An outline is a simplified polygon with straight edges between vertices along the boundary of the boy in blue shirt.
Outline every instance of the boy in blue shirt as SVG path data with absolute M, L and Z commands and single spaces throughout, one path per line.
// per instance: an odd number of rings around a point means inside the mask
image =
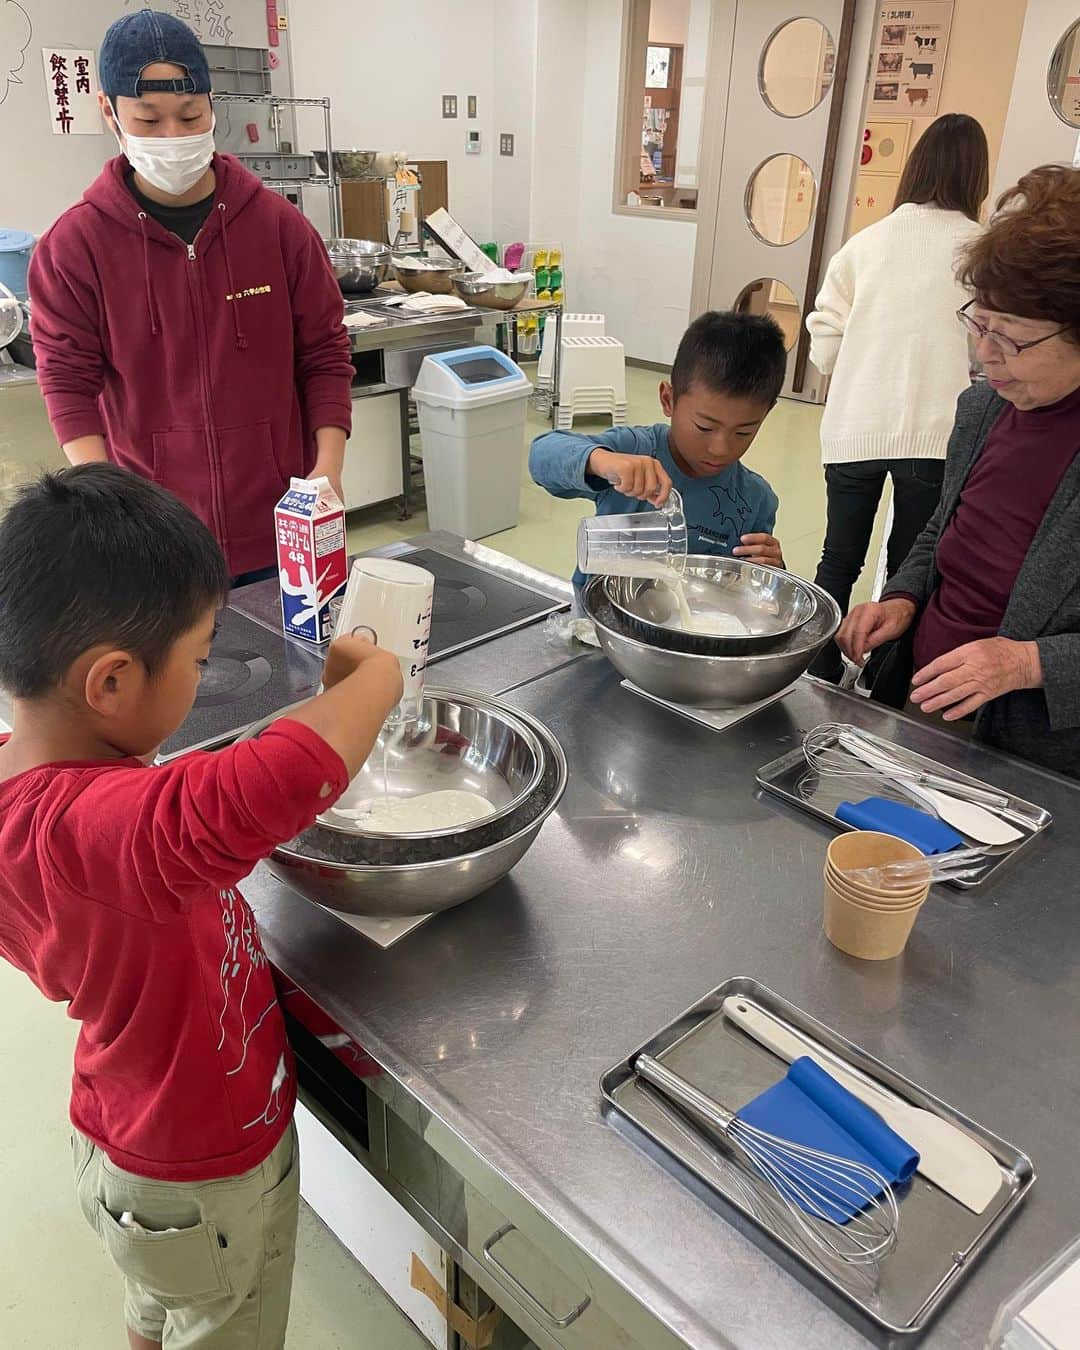
M 558 498 L 592 498 L 600 515 L 638 512 L 663 506 L 674 486 L 682 496 L 690 554 L 730 555 L 776 567 L 784 567 L 780 542 L 772 535 L 779 500 L 766 480 L 740 462 L 779 395 L 786 373 L 786 353 L 780 327 L 770 318 L 731 312 L 709 312 L 694 320 L 680 341 L 669 381 L 660 383 L 660 406 L 671 423 L 642 427 L 616 426 L 595 437 L 554 431 L 535 438 L 528 463 L 533 480 Z M 587 579 L 576 571 L 573 583 L 578 590 Z

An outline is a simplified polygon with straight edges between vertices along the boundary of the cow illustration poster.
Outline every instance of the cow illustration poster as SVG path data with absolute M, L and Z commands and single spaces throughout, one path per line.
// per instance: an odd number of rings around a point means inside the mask
M 867 116 L 932 117 L 937 115 L 952 18 L 953 0 L 910 0 L 906 3 L 880 4 L 876 52 L 871 68 L 875 78 Z

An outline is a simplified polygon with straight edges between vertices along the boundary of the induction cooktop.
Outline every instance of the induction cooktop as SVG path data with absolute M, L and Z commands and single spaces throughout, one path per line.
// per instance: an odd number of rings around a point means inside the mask
M 549 594 L 472 562 L 437 550 L 403 544 L 377 550 L 373 556 L 390 556 L 427 569 L 435 576 L 434 606 L 428 658 L 429 664 L 530 623 L 554 611 L 566 607 L 567 601 L 554 598 Z M 275 580 L 249 586 L 234 594 L 229 604 L 251 619 L 277 634 L 282 630 L 279 591 Z
M 276 580 L 248 586 L 232 594 L 229 605 L 220 615 L 217 632 L 192 712 L 176 734 L 162 748 L 158 760 L 163 763 L 186 751 L 227 744 L 251 724 L 317 692 L 326 648 L 285 638 L 281 630 L 280 592 Z M 431 571 L 436 579 L 428 664 L 535 621 L 566 604 L 558 599 L 466 560 L 431 549 L 400 546 L 386 552 Z
M 314 695 L 320 682 L 323 662 L 320 648 L 305 649 L 228 607 L 218 615 L 218 628 L 192 711 L 176 734 L 159 751 L 159 762 L 165 762 L 186 751 L 224 744 L 251 724 L 291 704 Z

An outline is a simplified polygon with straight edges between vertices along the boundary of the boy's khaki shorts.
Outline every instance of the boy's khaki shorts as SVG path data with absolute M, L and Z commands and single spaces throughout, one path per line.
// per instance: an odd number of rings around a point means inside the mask
M 294 1124 L 290 1126 L 264 1163 L 239 1176 L 198 1183 L 173 1183 L 150 1180 L 117 1168 L 98 1147 L 76 1131 L 72 1136 L 77 1195 L 84 1214 L 125 1277 L 125 1318 L 130 1329 L 173 1350 L 280 1350 L 284 1345 L 289 1308 L 299 1201 L 299 1158 Z M 129 1212 L 138 1227 L 122 1226 L 119 1218 Z

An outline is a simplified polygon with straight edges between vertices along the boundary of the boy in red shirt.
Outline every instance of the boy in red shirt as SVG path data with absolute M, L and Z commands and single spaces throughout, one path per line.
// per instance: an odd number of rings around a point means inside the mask
M 292 1119 L 296 1079 L 274 988 L 252 915 L 236 886 L 276 845 L 309 827 L 361 767 L 402 687 L 396 658 L 356 638 L 334 643 L 327 660 L 323 693 L 248 741 L 214 753 L 193 753 L 158 769 L 146 763 L 191 709 L 229 580 L 222 554 L 205 526 L 169 492 L 116 466 L 89 463 L 45 478 L 25 490 L 0 525 L 0 683 L 12 695 L 14 731 L 0 749 L 0 952 L 79 1022 L 71 1103 L 77 1187 L 82 1209 L 124 1275 L 129 1343 L 138 1350 L 164 1342 L 173 1350 L 275 1350 L 285 1343 L 298 1200 L 298 1169 Z

